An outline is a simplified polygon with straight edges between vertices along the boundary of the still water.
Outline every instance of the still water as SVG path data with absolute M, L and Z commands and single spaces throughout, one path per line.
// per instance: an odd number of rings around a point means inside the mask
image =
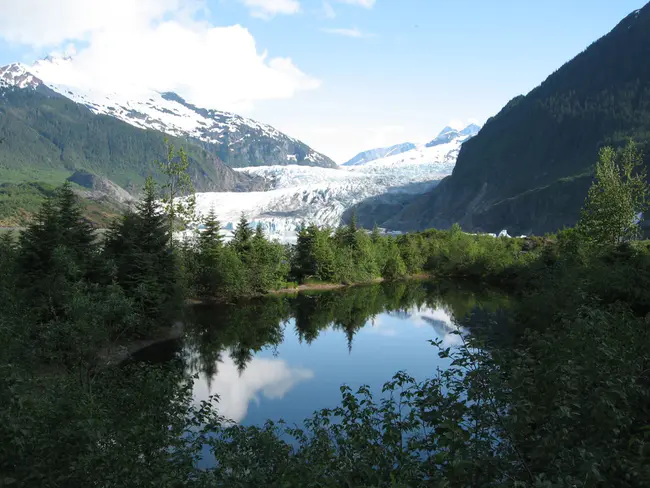
M 420 381 L 435 374 L 438 368 L 446 368 L 446 360 L 440 359 L 430 340 L 440 340 L 447 346 L 458 345 L 463 339 L 455 331 L 465 334 L 489 322 L 509 306 L 508 297 L 490 292 L 454 288 L 427 282 L 404 282 L 351 288 L 324 292 L 304 293 L 294 297 L 269 297 L 236 304 L 194 307 L 187 320 L 185 336 L 182 340 L 155 345 L 140 352 L 135 359 L 162 361 L 181 358 L 185 369 L 198 375 L 193 388 L 194 399 L 198 402 L 216 394 L 220 396 L 219 409 L 221 414 L 243 425 L 259 425 L 268 419 L 299 423 L 318 409 L 337 406 L 340 399 L 340 385 L 347 384 L 354 390 L 364 384 L 380 395 L 382 384 L 402 369 Z

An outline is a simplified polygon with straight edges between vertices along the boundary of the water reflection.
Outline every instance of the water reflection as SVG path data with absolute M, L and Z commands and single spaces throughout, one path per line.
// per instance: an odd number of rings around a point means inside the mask
M 406 282 L 350 288 L 342 290 L 304 294 L 294 297 L 272 297 L 228 305 L 195 307 L 187 321 L 187 332 L 183 346 L 186 371 L 200 374 L 194 385 L 195 400 L 200 401 L 215 393 L 220 396 L 220 414 L 244 424 L 260 424 L 268 418 L 299 422 L 317 409 L 336 405 L 340 397 L 339 386 L 345 382 L 353 388 L 366 384 L 376 391 L 398 370 L 405 370 L 418 379 L 429 377 L 446 364 L 428 341 L 440 340 L 448 347 L 463 341 L 457 333 L 465 334 L 509 304 L 506 297 L 489 293 L 446 288 L 427 282 Z
M 251 401 L 260 406 L 261 401 L 260 394 L 265 398 L 271 400 L 281 400 L 297 383 L 312 379 L 314 375 L 313 371 L 300 367 L 292 368 L 283 360 L 273 358 L 269 359 L 256 357 L 252 358 L 243 371 L 233 358 L 227 352 L 222 358 L 219 365 L 219 374 L 211 376 L 202 375 L 201 380 L 195 381 L 193 392 L 194 400 L 198 403 L 212 395 L 218 395 L 220 399 L 219 408 L 222 415 L 238 423 L 245 418 Z
M 385 316 L 397 318 L 410 323 L 415 327 L 432 327 L 434 330 L 438 339 L 442 340 L 442 344 L 446 346 L 458 345 L 462 343 L 462 335 L 467 334 L 467 328 L 460 325 L 454 319 L 450 312 L 441 305 L 440 308 L 414 307 L 406 310 L 388 311 Z M 397 329 L 385 324 L 386 321 L 382 321 L 378 319 L 372 322 L 373 330 L 382 335 L 391 337 L 398 334 Z

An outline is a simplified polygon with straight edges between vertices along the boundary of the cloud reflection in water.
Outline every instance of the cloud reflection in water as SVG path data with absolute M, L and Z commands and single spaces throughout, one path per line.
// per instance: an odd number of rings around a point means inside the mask
M 458 326 L 449 312 L 443 308 L 421 308 L 414 307 L 404 310 L 389 312 L 382 316 L 376 317 L 372 322 L 371 331 L 380 335 L 391 337 L 395 336 L 399 334 L 399 329 L 395 327 L 395 321 L 389 319 L 398 319 L 418 328 L 425 326 L 432 326 L 437 336 L 443 341 L 443 345 L 448 346 L 454 346 L 462 344 L 462 338 L 454 332 L 459 332 L 463 335 L 466 334 L 466 330 L 463 326 Z
M 314 378 L 314 372 L 305 368 L 291 368 L 284 360 L 272 358 L 265 358 L 253 357 L 241 374 L 232 358 L 226 352 L 222 361 L 217 364 L 217 374 L 209 380 L 202 375 L 195 382 L 193 388 L 193 396 L 196 403 L 206 400 L 210 395 L 219 395 L 219 413 L 227 418 L 239 423 L 246 417 L 251 400 L 260 403 L 260 392 L 266 399 L 275 400 L 281 399 L 298 383 Z

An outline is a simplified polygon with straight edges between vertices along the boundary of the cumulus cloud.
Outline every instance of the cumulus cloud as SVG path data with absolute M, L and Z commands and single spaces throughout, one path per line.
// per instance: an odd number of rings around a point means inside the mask
M 345 3 L 346 4 L 360 6 L 366 8 L 371 8 L 375 5 L 376 1 L 377 0 L 337 0 L 341 3 Z
M 168 12 L 196 8 L 196 2 L 183 2 L 179 0 L 114 0 L 108 1 L 86 0 L 61 0 L 56 2 L 45 0 L 0 0 L 0 35 L 7 40 L 36 47 L 57 45 L 66 40 L 76 40 L 87 39 L 92 33 L 109 29 L 131 30 L 162 18 Z
M 260 100 L 290 98 L 298 91 L 315 89 L 321 83 L 300 70 L 288 57 L 270 57 L 266 51 L 260 52 L 251 33 L 242 26 L 213 26 L 200 17 L 205 4 L 190 0 L 114 0 L 104 2 L 87 0 L 60 0 L 56 2 L 27 0 L 19 2 L 0 0 L 0 36 L 8 41 L 38 48 L 45 46 L 55 51 L 73 53 L 72 61 L 50 67 L 49 79 L 56 83 L 87 87 L 102 91 L 123 93 L 144 88 L 160 91 L 174 91 L 196 105 L 209 108 L 244 111 Z M 276 8 L 287 8 L 293 1 L 277 1 Z
M 300 10 L 300 4 L 298 0 L 239 0 L 250 9 L 252 15 L 259 18 L 268 19 L 279 14 L 290 15 L 298 13 Z
M 325 33 L 347 37 L 358 38 L 373 37 L 373 34 L 361 32 L 358 28 L 354 27 L 355 28 L 326 28 L 320 29 Z
M 280 400 L 299 383 L 307 381 L 314 377 L 313 371 L 299 367 L 295 368 L 291 367 L 283 360 L 254 357 L 240 376 L 236 365 L 230 355 L 226 355 L 222 362 L 217 363 L 217 375 L 208 382 L 200 379 L 194 383 L 194 397 L 197 403 L 215 394 L 219 395 L 220 399 L 218 407 L 220 414 L 233 421 L 240 422 L 245 418 L 251 401 L 259 404 L 263 397 L 269 400 Z

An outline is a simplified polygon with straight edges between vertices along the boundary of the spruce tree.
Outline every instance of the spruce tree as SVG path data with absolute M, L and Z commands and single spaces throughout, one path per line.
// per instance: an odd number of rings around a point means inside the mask
M 258 222 L 255 231 L 253 238 L 259 241 L 261 240 L 265 240 L 265 236 L 264 231 L 262 224 Z
M 232 242 L 235 249 L 242 259 L 244 259 L 245 255 L 250 249 L 250 242 L 253 235 L 253 230 L 252 230 L 249 222 L 244 213 L 242 213 L 234 233 Z
M 70 183 L 66 181 L 64 185 L 58 189 L 55 202 L 58 212 L 58 224 L 61 235 L 61 244 L 73 250 L 79 260 L 86 260 L 95 251 L 94 242 L 94 235 L 93 228 L 89 221 L 84 218 L 80 204 L 79 198 L 73 191 Z
M 208 213 L 204 218 L 202 222 L 204 229 L 199 235 L 199 246 L 201 251 L 209 249 L 222 247 L 223 242 L 223 238 L 220 233 L 221 225 L 217 218 L 216 213 L 213 207 L 211 207 Z
M 66 273 L 65 280 L 72 281 L 95 278 L 97 248 L 92 227 L 84 218 L 78 197 L 73 191 L 68 182 L 58 189 L 54 197 L 44 202 L 35 219 L 20 236 L 20 250 L 18 256 L 18 267 L 21 286 L 36 295 L 40 295 L 39 300 L 53 300 L 52 296 L 60 294 L 63 290 L 56 290 L 56 283 L 62 273 Z
M 143 333 L 152 325 L 172 319 L 180 294 L 178 287 L 179 279 L 175 256 L 171 247 L 171 234 L 166 217 L 157 203 L 155 185 L 150 176 L 145 182 L 143 199 L 138 203 L 135 212 L 127 214 L 110 230 L 106 240 L 105 250 L 108 257 L 112 259 L 117 269 L 118 282 L 135 301 L 142 318 Z
M 379 228 L 375 222 L 371 235 L 371 236 L 373 243 L 377 243 L 379 240 L 381 236 L 379 229 Z

